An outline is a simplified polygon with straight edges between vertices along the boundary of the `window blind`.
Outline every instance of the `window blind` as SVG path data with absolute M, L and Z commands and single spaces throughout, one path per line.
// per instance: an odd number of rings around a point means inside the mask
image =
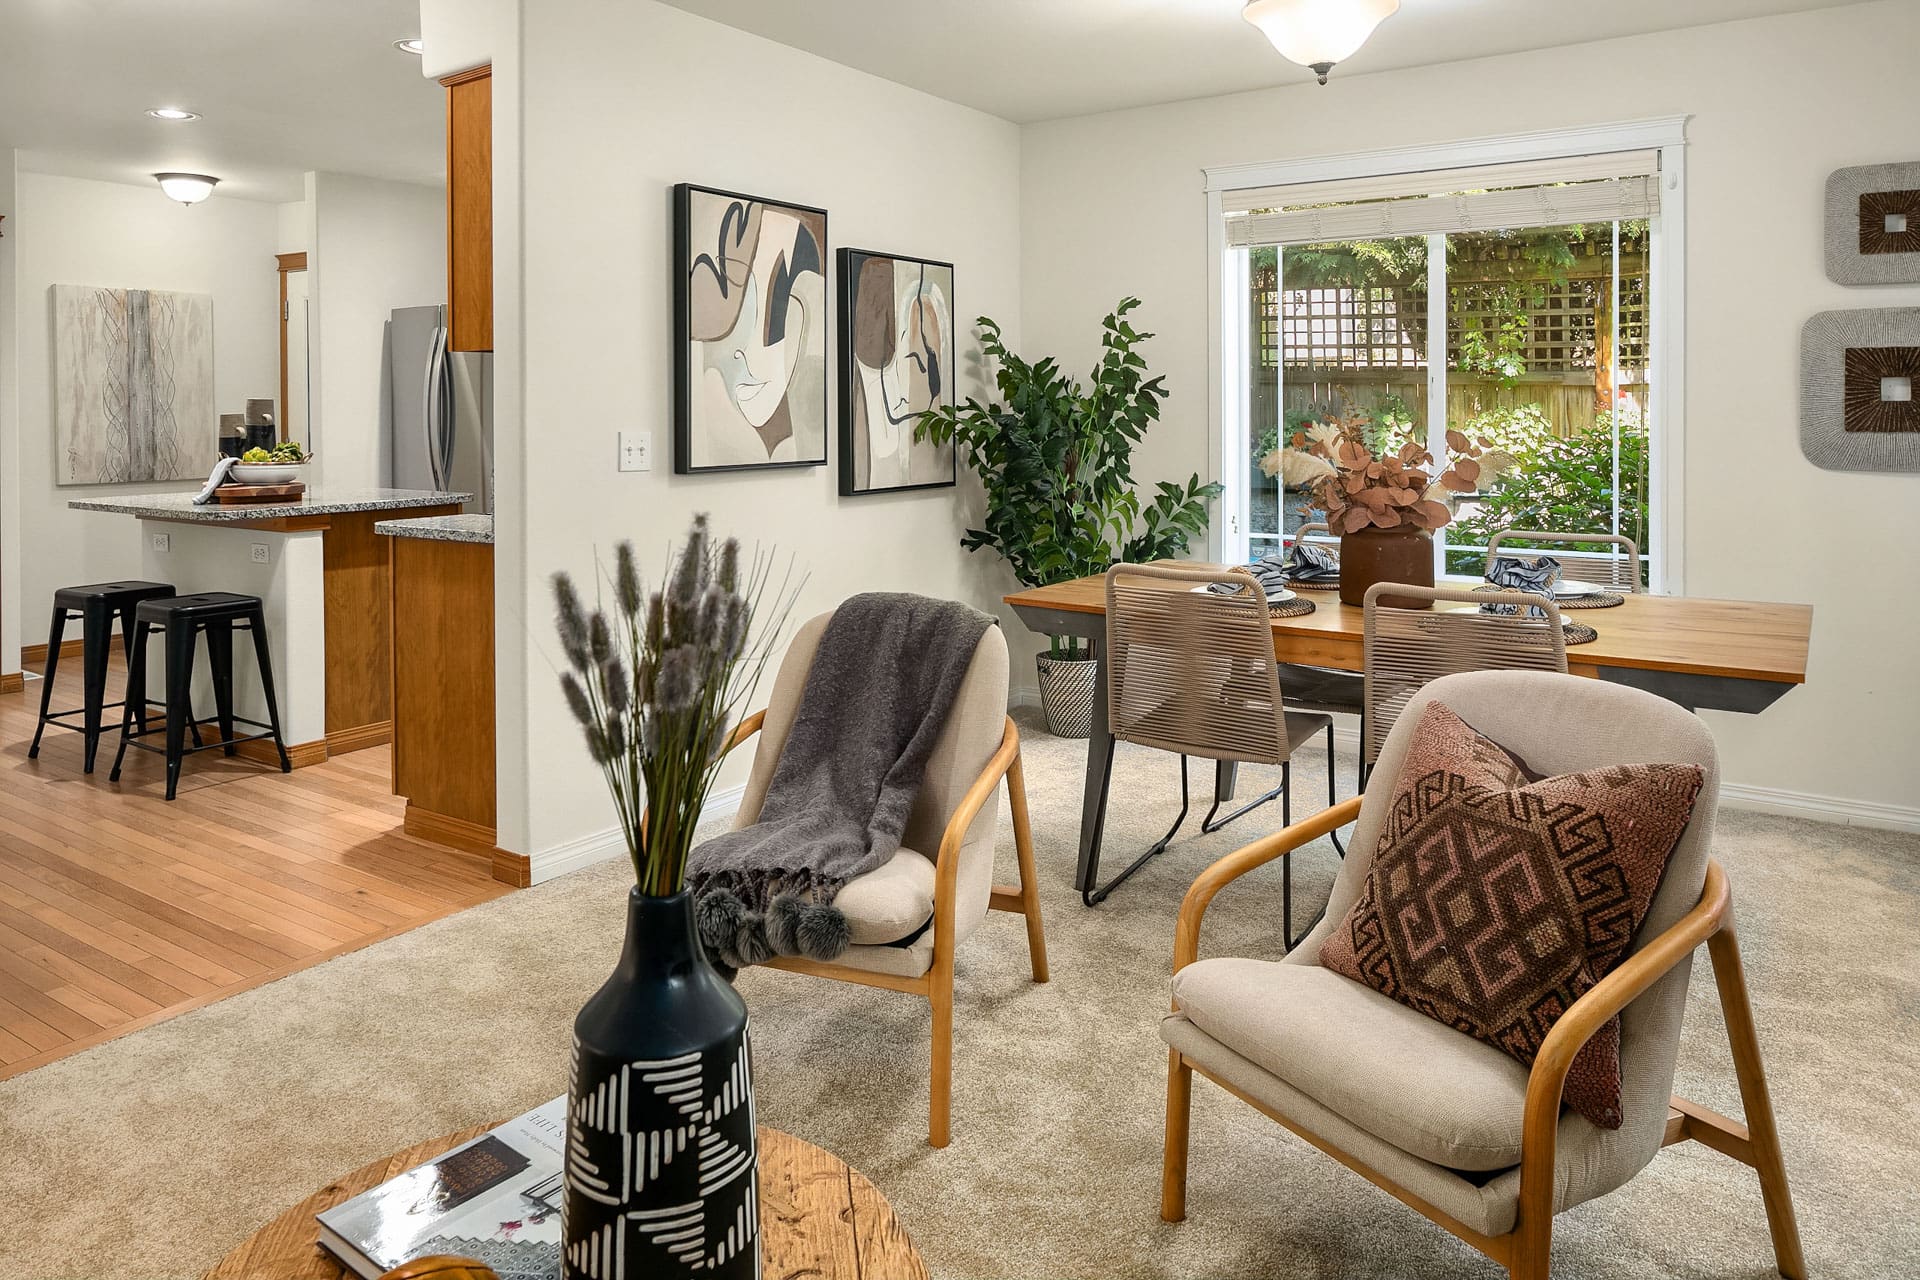
M 1659 213 L 1658 152 L 1652 150 L 1238 190 L 1225 193 L 1226 241 L 1232 247 L 1405 237 L 1459 231 L 1478 231 L 1650 218 Z

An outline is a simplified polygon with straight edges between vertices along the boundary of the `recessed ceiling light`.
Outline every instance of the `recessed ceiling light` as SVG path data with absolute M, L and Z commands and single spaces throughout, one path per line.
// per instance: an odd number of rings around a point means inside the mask
M 158 107 L 147 110 L 146 115 L 159 120 L 174 122 L 183 122 L 196 120 L 201 117 L 197 113 L 176 107 Z
M 198 203 L 208 198 L 219 181 L 215 176 L 177 172 L 166 172 L 153 174 L 168 197 L 187 205 Z
M 395 40 L 394 47 L 400 51 L 418 56 L 423 53 L 423 41 L 418 38 Z

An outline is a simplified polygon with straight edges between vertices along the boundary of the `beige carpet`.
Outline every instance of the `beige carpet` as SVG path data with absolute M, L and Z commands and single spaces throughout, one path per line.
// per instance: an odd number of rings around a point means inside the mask
M 909 998 L 761 970 L 742 979 L 755 1021 L 757 1095 L 762 1119 L 837 1151 L 881 1186 L 940 1277 L 1495 1277 L 1498 1268 L 1205 1082 L 1196 1083 L 1190 1221 L 1170 1227 L 1156 1213 L 1165 1057 L 1154 1028 L 1165 1001 L 1173 914 L 1183 887 L 1206 862 L 1278 823 L 1277 805 L 1212 837 L 1184 839 L 1098 910 L 1083 909 L 1070 888 L 1084 745 L 1053 741 L 1029 725 L 1027 746 L 1054 982 L 1031 985 L 1019 919 L 996 914 L 960 953 L 953 1146 L 940 1153 L 924 1147 L 927 1006 Z M 609 970 L 618 946 L 626 869 L 615 862 L 492 903 L 0 1084 L 0 1277 L 193 1277 L 261 1222 L 334 1176 L 405 1144 L 527 1108 L 561 1091 L 571 1015 Z M 1920 1049 L 1920 838 L 1728 813 L 1717 851 L 1729 868 L 1812 1274 L 1888 1278 L 1920 1272 L 1920 1143 L 1914 1125 Z M 1629 1188 L 1559 1218 L 1555 1260 L 1566 1277 L 1756 1277 L 1772 1273 L 1758 1186 L 1744 1167 L 1687 1146 L 1666 1152 Z M 1172 757 L 1122 750 L 1110 840 L 1113 857 L 1144 847 L 1170 820 L 1177 788 Z M 1680 1087 L 1711 1107 L 1739 1111 L 1711 983 L 1696 977 Z M 1210 916 L 1207 953 L 1275 954 L 1277 868 L 1225 893 Z M 1302 857 L 1304 895 L 1323 895 L 1334 858 L 1323 842 Z M 1320 806 L 1325 773 L 1303 766 L 1296 813 Z M 1012 877 L 1010 840 L 1002 824 L 1002 880 Z

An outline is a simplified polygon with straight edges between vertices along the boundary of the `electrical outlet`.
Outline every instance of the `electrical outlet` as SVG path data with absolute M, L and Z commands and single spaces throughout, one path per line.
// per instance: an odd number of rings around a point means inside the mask
M 651 431 L 623 429 L 618 432 L 618 469 L 623 472 L 646 472 L 651 470 Z
M 252 543 L 250 547 L 250 558 L 252 563 L 259 564 L 270 564 L 270 544 Z
M 170 535 L 166 533 L 151 533 L 149 540 L 150 549 L 155 552 L 166 553 L 170 551 Z

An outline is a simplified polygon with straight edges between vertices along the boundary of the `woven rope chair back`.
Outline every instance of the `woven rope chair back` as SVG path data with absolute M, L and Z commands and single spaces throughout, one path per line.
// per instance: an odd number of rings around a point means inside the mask
M 1556 542 L 1571 544 L 1606 544 L 1611 550 L 1601 554 L 1559 557 L 1568 577 L 1593 582 L 1615 592 L 1641 593 L 1639 549 L 1634 540 L 1624 536 L 1597 534 L 1574 534 L 1506 529 L 1490 538 L 1485 571 L 1490 574 L 1503 541 Z M 1546 552 L 1539 548 L 1512 548 L 1505 553 L 1508 558 L 1531 560 Z
M 1298 527 L 1293 536 L 1295 542 L 1311 541 L 1336 552 L 1339 546 L 1339 538 L 1331 532 L 1329 525 L 1325 521 L 1305 523 Z
M 1106 575 L 1109 725 L 1114 738 L 1187 755 L 1270 764 L 1282 763 L 1289 755 L 1266 596 L 1255 579 L 1244 569 L 1163 562 L 1144 565 L 1114 565 Z M 1234 595 L 1216 594 L 1205 589 L 1218 582 L 1240 588 Z
M 1565 641 L 1559 609 L 1545 598 L 1525 592 L 1477 592 L 1459 588 L 1427 588 L 1380 582 L 1367 590 L 1364 606 L 1364 693 L 1366 712 L 1362 759 L 1371 765 L 1406 703 L 1426 684 L 1444 675 L 1487 669 L 1525 669 L 1567 672 Z M 1432 610 L 1391 608 L 1378 603 L 1383 594 L 1434 602 Z M 1517 615 L 1484 614 L 1478 606 L 1490 603 L 1523 606 Z M 1546 616 L 1532 616 L 1537 608 Z

